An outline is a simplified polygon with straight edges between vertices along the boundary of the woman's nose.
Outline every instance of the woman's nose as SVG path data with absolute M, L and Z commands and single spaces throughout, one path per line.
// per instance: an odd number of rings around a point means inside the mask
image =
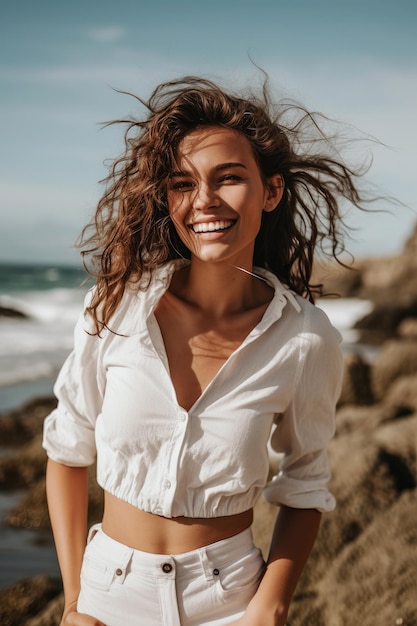
M 201 184 L 196 188 L 193 200 L 193 208 L 197 210 L 205 210 L 213 207 L 214 209 L 220 205 L 220 199 L 214 188 L 207 184 Z

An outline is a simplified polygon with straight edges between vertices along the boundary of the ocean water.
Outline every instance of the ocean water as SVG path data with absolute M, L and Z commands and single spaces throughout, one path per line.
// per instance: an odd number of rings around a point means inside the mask
M 0 314 L 0 411 L 17 406 L 36 395 L 51 394 L 53 382 L 62 363 L 72 347 L 74 325 L 83 305 L 83 300 L 89 285 L 82 284 L 86 277 L 84 270 L 74 267 L 11 265 L 2 264 L 0 268 L 0 307 L 24 314 L 25 318 L 10 317 Z
M 72 348 L 74 325 L 83 306 L 83 300 L 89 284 L 82 284 L 86 277 L 84 270 L 79 267 L 12 265 L 0 265 L 0 306 L 25 314 L 25 319 L 0 316 L 0 411 L 18 406 L 35 396 L 46 395 L 51 393 L 54 380 L 65 358 Z M 324 309 L 332 322 L 342 333 L 345 350 L 361 348 L 356 344 L 357 334 L 352 328 L 356 320 L 362 317 L 371 310 L 371 304 L 367 301 L 355 299 L 328 299 L 318 302 L 319 306 Z

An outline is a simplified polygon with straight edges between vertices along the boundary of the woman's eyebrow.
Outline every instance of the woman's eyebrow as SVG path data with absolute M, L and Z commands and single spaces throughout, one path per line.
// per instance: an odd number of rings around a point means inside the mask
M 190 172 L 183 171 L 177 170 L 179 171 L 174 171 L 169 174 L 169 179 L 181 177 L 191 176 Z
M 245 165 L 239 162 L 228 162 L 219 164 L 215 167 L 215 171 L 221 171 L 226 169 L 235 168 L 239 168 L 248 169 Z M 169 173 L 169 180 L 174 178 L 192 176 L 191 172 L 179 170 Z
M 222 171 L 220 170 L 227 169 L 237 167 L 247 169 L 247 167 L 243 164 L 239 162 L 226 162 L 228 163 L 223 163 L 216 166 L 215 170 L 218 171 Z

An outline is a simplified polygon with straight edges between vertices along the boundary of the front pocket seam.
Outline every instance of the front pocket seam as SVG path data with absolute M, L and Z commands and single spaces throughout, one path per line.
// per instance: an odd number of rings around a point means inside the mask
M 114 580 L 115 576 L 114 572 L 115 570 L 105 563 L 96 561 L 90 557 L 84 558 L 80 574 L 82 582 L 98 590 L 104 591 L 108 591 Z

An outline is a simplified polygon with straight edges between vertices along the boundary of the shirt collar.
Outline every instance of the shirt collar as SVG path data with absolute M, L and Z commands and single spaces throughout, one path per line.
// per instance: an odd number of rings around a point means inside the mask
M 291 304 L 297 313 L 301 312 L 301 307 L 297 300 L 296 294 L 280 281 L 275 274 L 263 268 L 255 267 L 253 273 L 258 276 L 266 280 L 274 290 L 274 295 L 266 311 L 261 324 L 263 326 L 265 322 L 268 325 L 272 322 L 280 318 L 283 310 L 287 303 Z M 156 270 L 150 285 L 147 291 L 146 304 L 146 308 L 149 315 L 153 311 L 157 303 L 164 293 L 168 288 L 174 273 L 181 268 L 189 264 L 189 261 L 184 259 L 176 259 L 167 263 Z

